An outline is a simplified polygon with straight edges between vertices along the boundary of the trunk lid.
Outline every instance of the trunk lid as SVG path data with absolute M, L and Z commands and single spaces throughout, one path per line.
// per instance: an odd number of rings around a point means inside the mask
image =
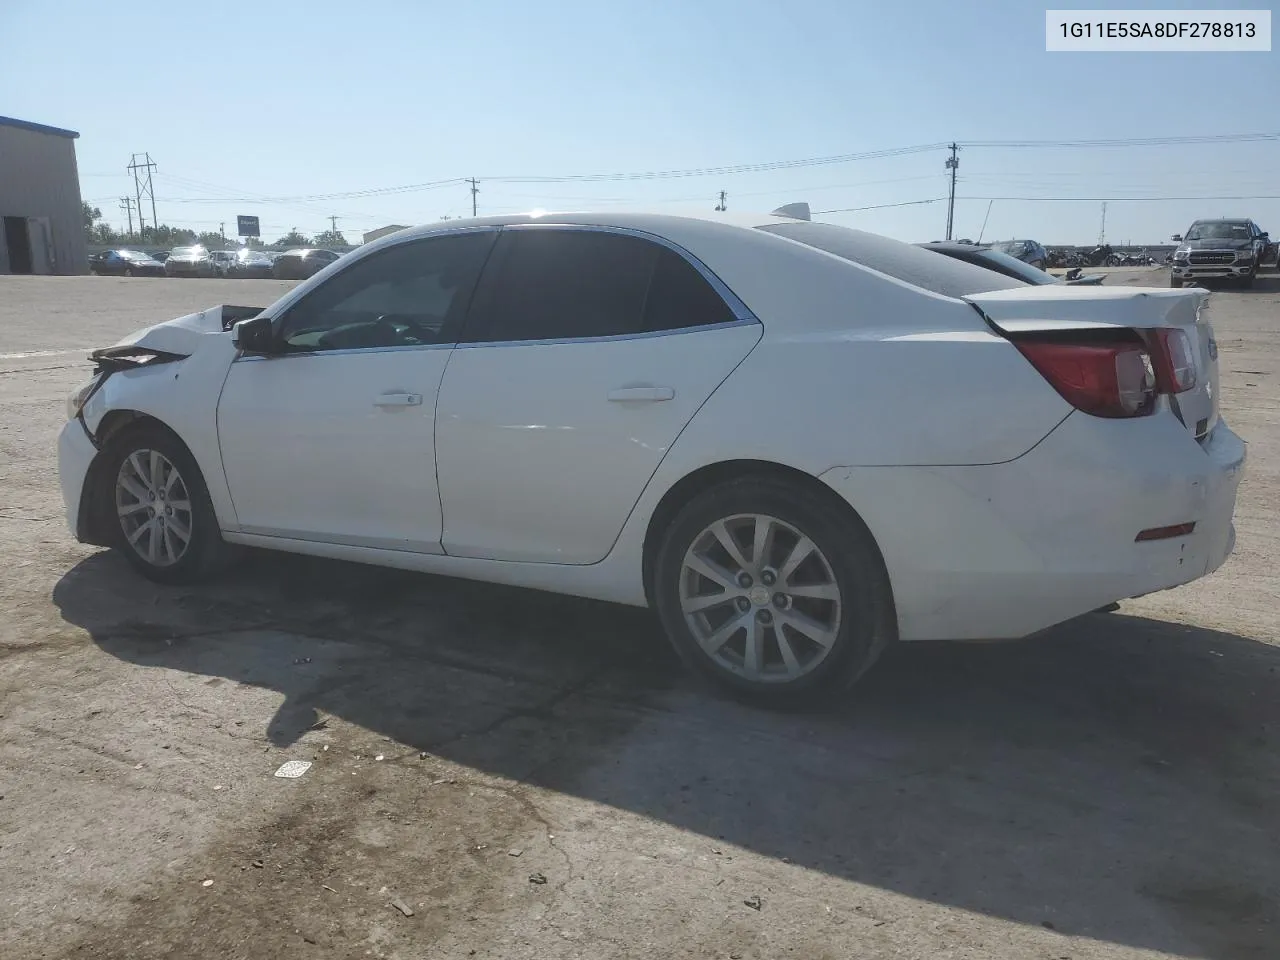
M 1180 289 L 1046 285 L 1000 290 L 966 297 L 996 329 L 1014 338 L 1021 334 L 1061 332 L 1065 334 L 1127 329 L 1142 333 L 1168 327 L 1182 330 L 1189 338 L 1196 367 L 1196 383 L 1191 389 L 1171 396 L 1173 410 L 1198 440 L 1208 436 L 1217 422 L 1219 385 L 1218 351 L 1208 314 L 1208 292 L 1198 288 Z

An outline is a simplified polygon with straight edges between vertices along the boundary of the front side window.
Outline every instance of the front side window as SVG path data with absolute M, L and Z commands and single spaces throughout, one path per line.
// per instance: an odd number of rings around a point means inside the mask
M 468 342 L 497 342 L 601 338 L 673 330 L 731 321 L 736 317 L 711 285 L 686 259 L 664 245 L 639 237 L 603 231 L 563 229 L 507 230 L 499 240 L 463 339 Z
M 301 352 L 376 347 L 411 346 L 454 342 L 478 278 L 496 236 L 491 230 L 422 239 L 393 246 L 356 262 L 306 295 L 284 313 L 279 334 L 288 352 Z

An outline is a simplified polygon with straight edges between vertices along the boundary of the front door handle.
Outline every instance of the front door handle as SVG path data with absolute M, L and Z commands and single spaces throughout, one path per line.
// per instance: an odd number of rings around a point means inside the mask
M 387 393 L 381 395 L 374 401 L 374 405 L 381 408 L 417 406 L 422 404 L 423 400 L 422 395 L 410 393 Z
M 615 402 L 659 402 L 673 399 L 675 395 L 674 389 L 666 386 L 636 386 L 613 389 L 607 395 L 607 400 Z

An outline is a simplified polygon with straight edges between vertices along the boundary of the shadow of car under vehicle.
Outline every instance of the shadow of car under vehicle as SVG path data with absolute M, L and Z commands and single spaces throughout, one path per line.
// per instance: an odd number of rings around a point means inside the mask
M 290 745 L 325 713 L 474 768 L 633 812 L 826 874 L 958 908 L 1130 946 L 1217 958 L 1274 957 L 1280 938 L 1280 767 L 1276 762 L 1280 650 L 1244 637 L 1122 614 L 1089 615 L 1022 644 L 907 644 L 891 650 L 844 708 L 822 715 L 760 713 L 711 696 L 687 682 L 647 613 L 587 601 L 299 557 L 253 554 L 227 581 L 197 590 L 159 589 L 133 575 L 118 557 L 100 553 L 80 563 L 57 584 L 52 597 L 66 620 L 87 630 L 102 650 L 127 662 L 229 679 L 278 691 L 285 699 L 265 733 L 275 744 Z

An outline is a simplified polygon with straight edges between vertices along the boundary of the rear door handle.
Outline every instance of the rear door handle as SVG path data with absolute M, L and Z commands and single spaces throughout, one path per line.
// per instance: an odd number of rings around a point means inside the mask
M 673 388 L 662 386 L 635 386 L 611 390 L 607 395 L 608 400 L 614 402 L 659 402 L 674 399 L 675 393 Z
M 422 404 L 423 400 L 422 395 L 410 393 L 387 393 L 381 395 L 374 401 L 374 405 L 381 408 L 417 406 Z

